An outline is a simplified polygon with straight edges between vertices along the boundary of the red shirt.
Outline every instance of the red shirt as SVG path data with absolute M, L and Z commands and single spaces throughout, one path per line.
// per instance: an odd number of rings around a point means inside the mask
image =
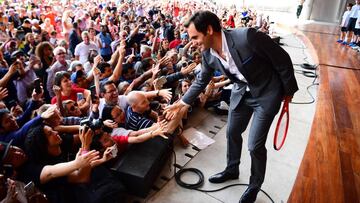
M 233 18 L 232 14 L 230 17 L 229 15 L 229 18 L 227 22 L 227 24 L 228 24 L 230 28 L 235 28 L 234 16 Z
M 49 13 L 45 14 L 45 18 L 49 18 L 52 25 L 55 26 L 56 26 L 56 20 L 55 22 L 56 15 L 55 14 L 51 12 L 52 13 Z
M 180 8 L 176 6 L 174 8 L 174 16 L 176 17 L 180 16 L 179 15 Z
M 175 48 L 179 45 L 181 44 L 181 40 L 179 39 L 175 39 L 169 43 L 169 48 L 171 49 Z
M 120 136 L 111 136 L 114 141 L 116 142 L 118 149 L 118 153 L 120 153 L 120 154 L 126 150 L 127 149 L 128 141 L 128 136 L 124 136 L 118 135 Z
M 77 102 L 77 93 L 82 93 L 84 94 L 85 89 L 83 88 L 78 88 L 72 87 L 71 95 L 67 96 L 62 95 L 62 101 L 69 100 L 73 100 L 71 101 Z M 51 101 L 52 104 L 56 104 L 57 100 L 56 96 L 54 96 Z

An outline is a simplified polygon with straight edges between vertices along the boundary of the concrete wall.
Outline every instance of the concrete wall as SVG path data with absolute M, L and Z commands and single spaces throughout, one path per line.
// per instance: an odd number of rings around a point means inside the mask
M 305 17 L 306 19 L 335 23 L 339 23 L 342 15 L 345 9 L 345 6 L 348 1 L 352 2 L 350 1 L 352 0 L 309 0 L 305 1 L 304 9 Z

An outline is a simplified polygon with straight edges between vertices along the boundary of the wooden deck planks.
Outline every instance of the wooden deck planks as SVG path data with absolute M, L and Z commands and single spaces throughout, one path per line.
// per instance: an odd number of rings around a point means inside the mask
M 310 136 L 296 180 L 291 193 L 287 202 L 320 202 L 353 203 L 360 202 L 360 88 L 360 55 L 349 48 L 340 45 L 336 43 L 336 36 L 331 34 L 323 34 L 326 32 L 332 32 L 336 30 L 335 28 L 324 28 L 323 26 L 312 25 L 310 26 L 301 28 L 308 30 L 302 34 L 306 36 L 314 48 L 320 64 L 320 82 L 317 101 L 317 107 L 313 122 Z M 333 66 L 339 66 L 350 69 L 337 68 Z

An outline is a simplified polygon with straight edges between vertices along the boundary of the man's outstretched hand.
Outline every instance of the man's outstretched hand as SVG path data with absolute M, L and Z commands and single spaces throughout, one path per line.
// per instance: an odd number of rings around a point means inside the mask
M 173 120 L 171 119 L 175 118 L 176 114 L 179 113 L 180 109 L 184 106 L 186 106 L 180 102 L 176 102 L 178 103 L 175 103 L 166 107 L 165 108 L 164 113 L 166 120 Z

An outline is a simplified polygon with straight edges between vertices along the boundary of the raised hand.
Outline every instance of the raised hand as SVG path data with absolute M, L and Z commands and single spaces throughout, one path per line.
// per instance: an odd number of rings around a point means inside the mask
M 107 120 L 103 121 L 103 123 L 106 127 L 113 128 L 117 128 L 118 126 L 119 125 L 115 122 L 111 120 Z
M 40 101 L 43 97 L 43 89 L 41 86 L 41 92 L 40 93 L 36 93 L 36 92 L 35 88 L 32 93 L 32 99 L 35 101 Z
M 7 88 L 0 87 L 0 100 L 2 100 L 8 96 L 8 92 Z
M 120 55 L 125 56 L 126 50 L 126 44 L 125 40 L 121 40 L 120 45 L 117 49 Z
M 155 76 L 158 75 L 160 73 L 161 69 L 160 68 L 160 64 L 155 64 L 157 65 L 153 64 L 152 69 L 152 73 L 153 77 L 157 77 Z
M 16 62 L 12 64 L 9 68 L 8 73 L 11 75 L 15 74 L 17 71 L 19 67 L 19 66 Z
M 115 157 L 112 156 L 112 153 L 113 147 L 107 147 L 103 154 L 102 158 L 100 159 L 95 160 L 91 162 L 91 166 L 97 166 L 101 164 L 106 162 L 107 161 Z
M 160 136 L 164 138 L 164 139 L 168 139 L 169 138 L 165 136 L 166 131 L 165 130 L 167 127 L 166 123 L 165 125 L 160 125 L 160 128 L 158 128 L 154 131 L 152 132 L 153 136 Z
M 97 67 L 98 63 L 99 64 L 103 61 L 103 57 L 102 59 L 101 55 L 97 55 L 94 59 L 94 63 L 93 67 Z
M 214 89 L 215 85 L 214 81 L 212 79 L 207 86 L 205 91 L 205 95 L 207 96 L 211 96 L 212 93 Z
M 166 119 L 168 120 L 172 120 L 176 115 L 184 105 L 179 102 L 178 102 L 176 103 L 175 103 L 166 107 L 165 108 L 164 113 L 162 114 L 164 114 Z
M 186 75 L 190 73 L 196 68 L 197 64 L 195 63 L 191 63 L 191 64 L 187 66 L 182 68 L 181 71 L 182 74 L 185 75 Z
M 45 119 L 44 120 L 48 119 L 55 114 L 57 109 L 55 108 L 58 108 L 54 105 L 50 107 L 46 110 L 46 111 L 41 114 L 41 118 Z
M 7 190 L 6 197 L 0 202 L 5 202 L 10 203 L 19 202 L 17 197 L 18 193 L 16 187 L 16 182 L 13 180 L 9 178 L 7 180 Z
M 172 97 L 172 93 L 170 88 L 168 89 L 163 89 L 159 90 L 159 96 L 160 96 L 166 100 L 168 102 L 170 101 Z
M 55 85 L 53 85 L 53 89 L 52 87 L 54 93 L 57 97 L 61 96 L 61 88 L 59 86 Z
M 117 156 L 114 156 L 118 154 L 113 154 L 114 146 L 116 150 L 117 146 L 118 145 L 114 145 L 110 147 L 107 147 L 103 154 L 102 160 L 104 161 L 102 162 L 105 162 L 111 159 L 116 157 Z M 117 150 L 116 151 L 117 153 Z
M 85 127 L 81 127 L 79 130 L 79 135 L 82 145 L 82 149 L 88 150 L 90 147 L 91 141 L 92 143 L 93 135 L 93 131 L 89 128 L 88 127 L 87 131 Z
M 169 63 L 171 62 L 171 58 L 167 56 L 166 56 L 162 58 L 161 58 L 158 63 L 161 65 L 159 66 L 165 66 Z
M 77 168 L 82 168 L 88 166 L 93 162 L 99 159 L 99 152 L 94 150 L 90 151 L 87 152 L 81 149 L 80 149 L 76 156 L 75 161 Z

